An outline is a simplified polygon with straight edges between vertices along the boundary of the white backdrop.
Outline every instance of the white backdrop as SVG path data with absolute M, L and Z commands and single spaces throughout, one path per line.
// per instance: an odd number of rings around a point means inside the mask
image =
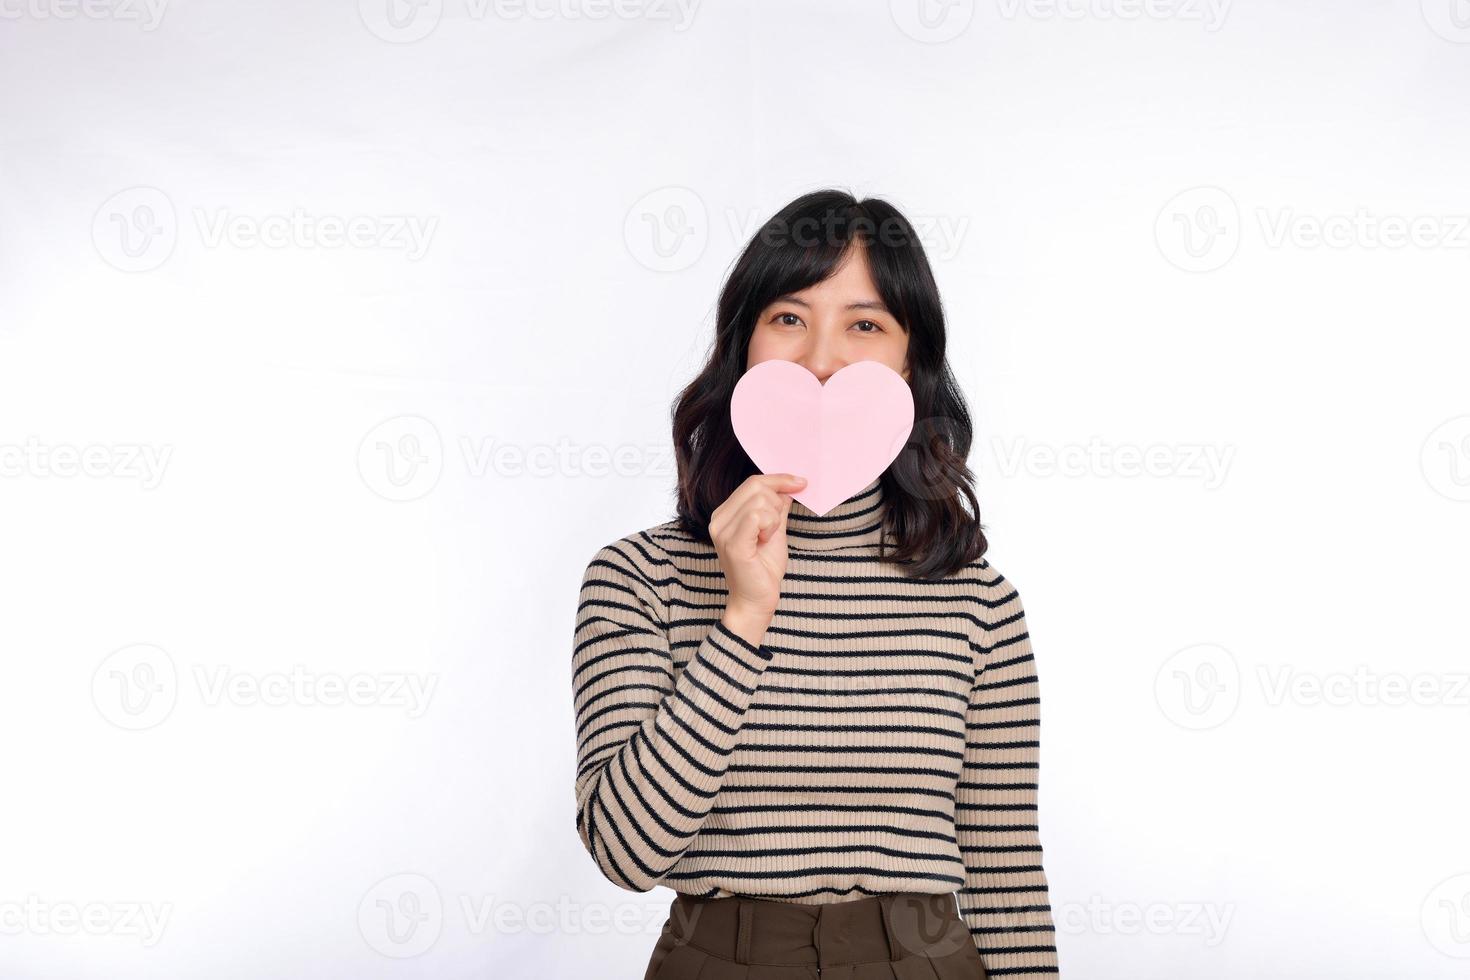
M 1462 0 L 874 0 L 848 3 L 639 0 L 336 0 L 0 0 L 0 726 L 6 765 L 0 816 L 0 977 L 641 978 L 672 892 L 625 893 L 601 878 L 574 833 L 570 649 L 578 579 L 596 547 L 673 516 L 668 404 L 705 354 L 722 276 L 758 223 L 799 193 L 829 185 L 890 200 L 921 226 L 947 307 L 951 361 L 976 415 L 975 467 L 993 561 L 1025 595 L 1043 691 L 1042 835 L 1065 978 L 1462 977 L 1470 963 L 1466 605 L 1470 527 L 1470 397 L 1465 288 L 1470 279 L 1470 6 Z

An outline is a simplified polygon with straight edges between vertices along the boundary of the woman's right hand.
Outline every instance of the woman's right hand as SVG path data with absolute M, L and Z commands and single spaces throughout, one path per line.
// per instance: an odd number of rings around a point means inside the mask
M 805 479 L 791 474 L 754 474 L 743 481 L 711 515 L 709 530 L 727 586 L 726 619 L 737 618 L 744 622 L 761 625 L 761 633 L 775 613 L 788 560 L 786 533 L 788 513 L 793 499 L 791 494 L 807 486 Z

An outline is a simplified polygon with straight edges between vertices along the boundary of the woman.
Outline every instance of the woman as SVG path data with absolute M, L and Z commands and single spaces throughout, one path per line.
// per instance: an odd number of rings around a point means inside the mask
M 576 825 L 584 846 L 611 882 L 640 893 L 662 883 L 677 892 L 644 979 L 1056 977 L 1059 967 L 1037 821 L 1039 702 L 1037 677 L 1019 594 L 988 561 L 967 459 L 972 434 L 967 409 L 944 360 L 945 328 L 938 291 L 911 223 L 887 203 L 827 189 L 800 197 L 767 222 L 745 248 L 721 293 L 713 356 L 679 398 L 673 419 L 679 481 L 678 517 L 598 549 L 583 575 L 574 641 L 573 684 L 577 722 Z M 794 499 L 803 474 L 760 474 L 733 436 L 728 409 L 734 385 L 748 367 L 774 357 L 798 362 L 822 380 L 856 360 L 881 361 L 909 382 L 915 402 L 915 437 L 883 474 L 822 517 Z

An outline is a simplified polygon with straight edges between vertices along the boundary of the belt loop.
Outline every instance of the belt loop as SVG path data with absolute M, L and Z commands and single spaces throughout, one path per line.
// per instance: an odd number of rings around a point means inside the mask
M 891 907 L 893 896 L 890 892 L 880 896 L 880 911 L 886 940 L 890 954 L 890 962 L 897 962 L 902 959 L 900 951 L 902 945 L 895 940 L 891 916 Z
M 736 963 L 745 964 L 750 963 L 750 952 L 752 928 L 753 905 L 747 899 L 739 898 L 738 903 L 738 927 L 735 957 Z

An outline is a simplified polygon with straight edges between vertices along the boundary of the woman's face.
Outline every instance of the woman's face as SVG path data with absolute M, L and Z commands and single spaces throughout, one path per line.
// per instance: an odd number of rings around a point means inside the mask
M 750 342 L 746 370 L 766 360 L 783 359 L 800 364 L 814 374 L 821 383 L 848 364 L 866 360 L 878 361 L 909 380 L 907 357 L 908 335 L 883 305 L 870 274 L 864 247 L 853 247 L 837 270 L 827 279 L 808 288 L 777 299 L 758 315 Z

